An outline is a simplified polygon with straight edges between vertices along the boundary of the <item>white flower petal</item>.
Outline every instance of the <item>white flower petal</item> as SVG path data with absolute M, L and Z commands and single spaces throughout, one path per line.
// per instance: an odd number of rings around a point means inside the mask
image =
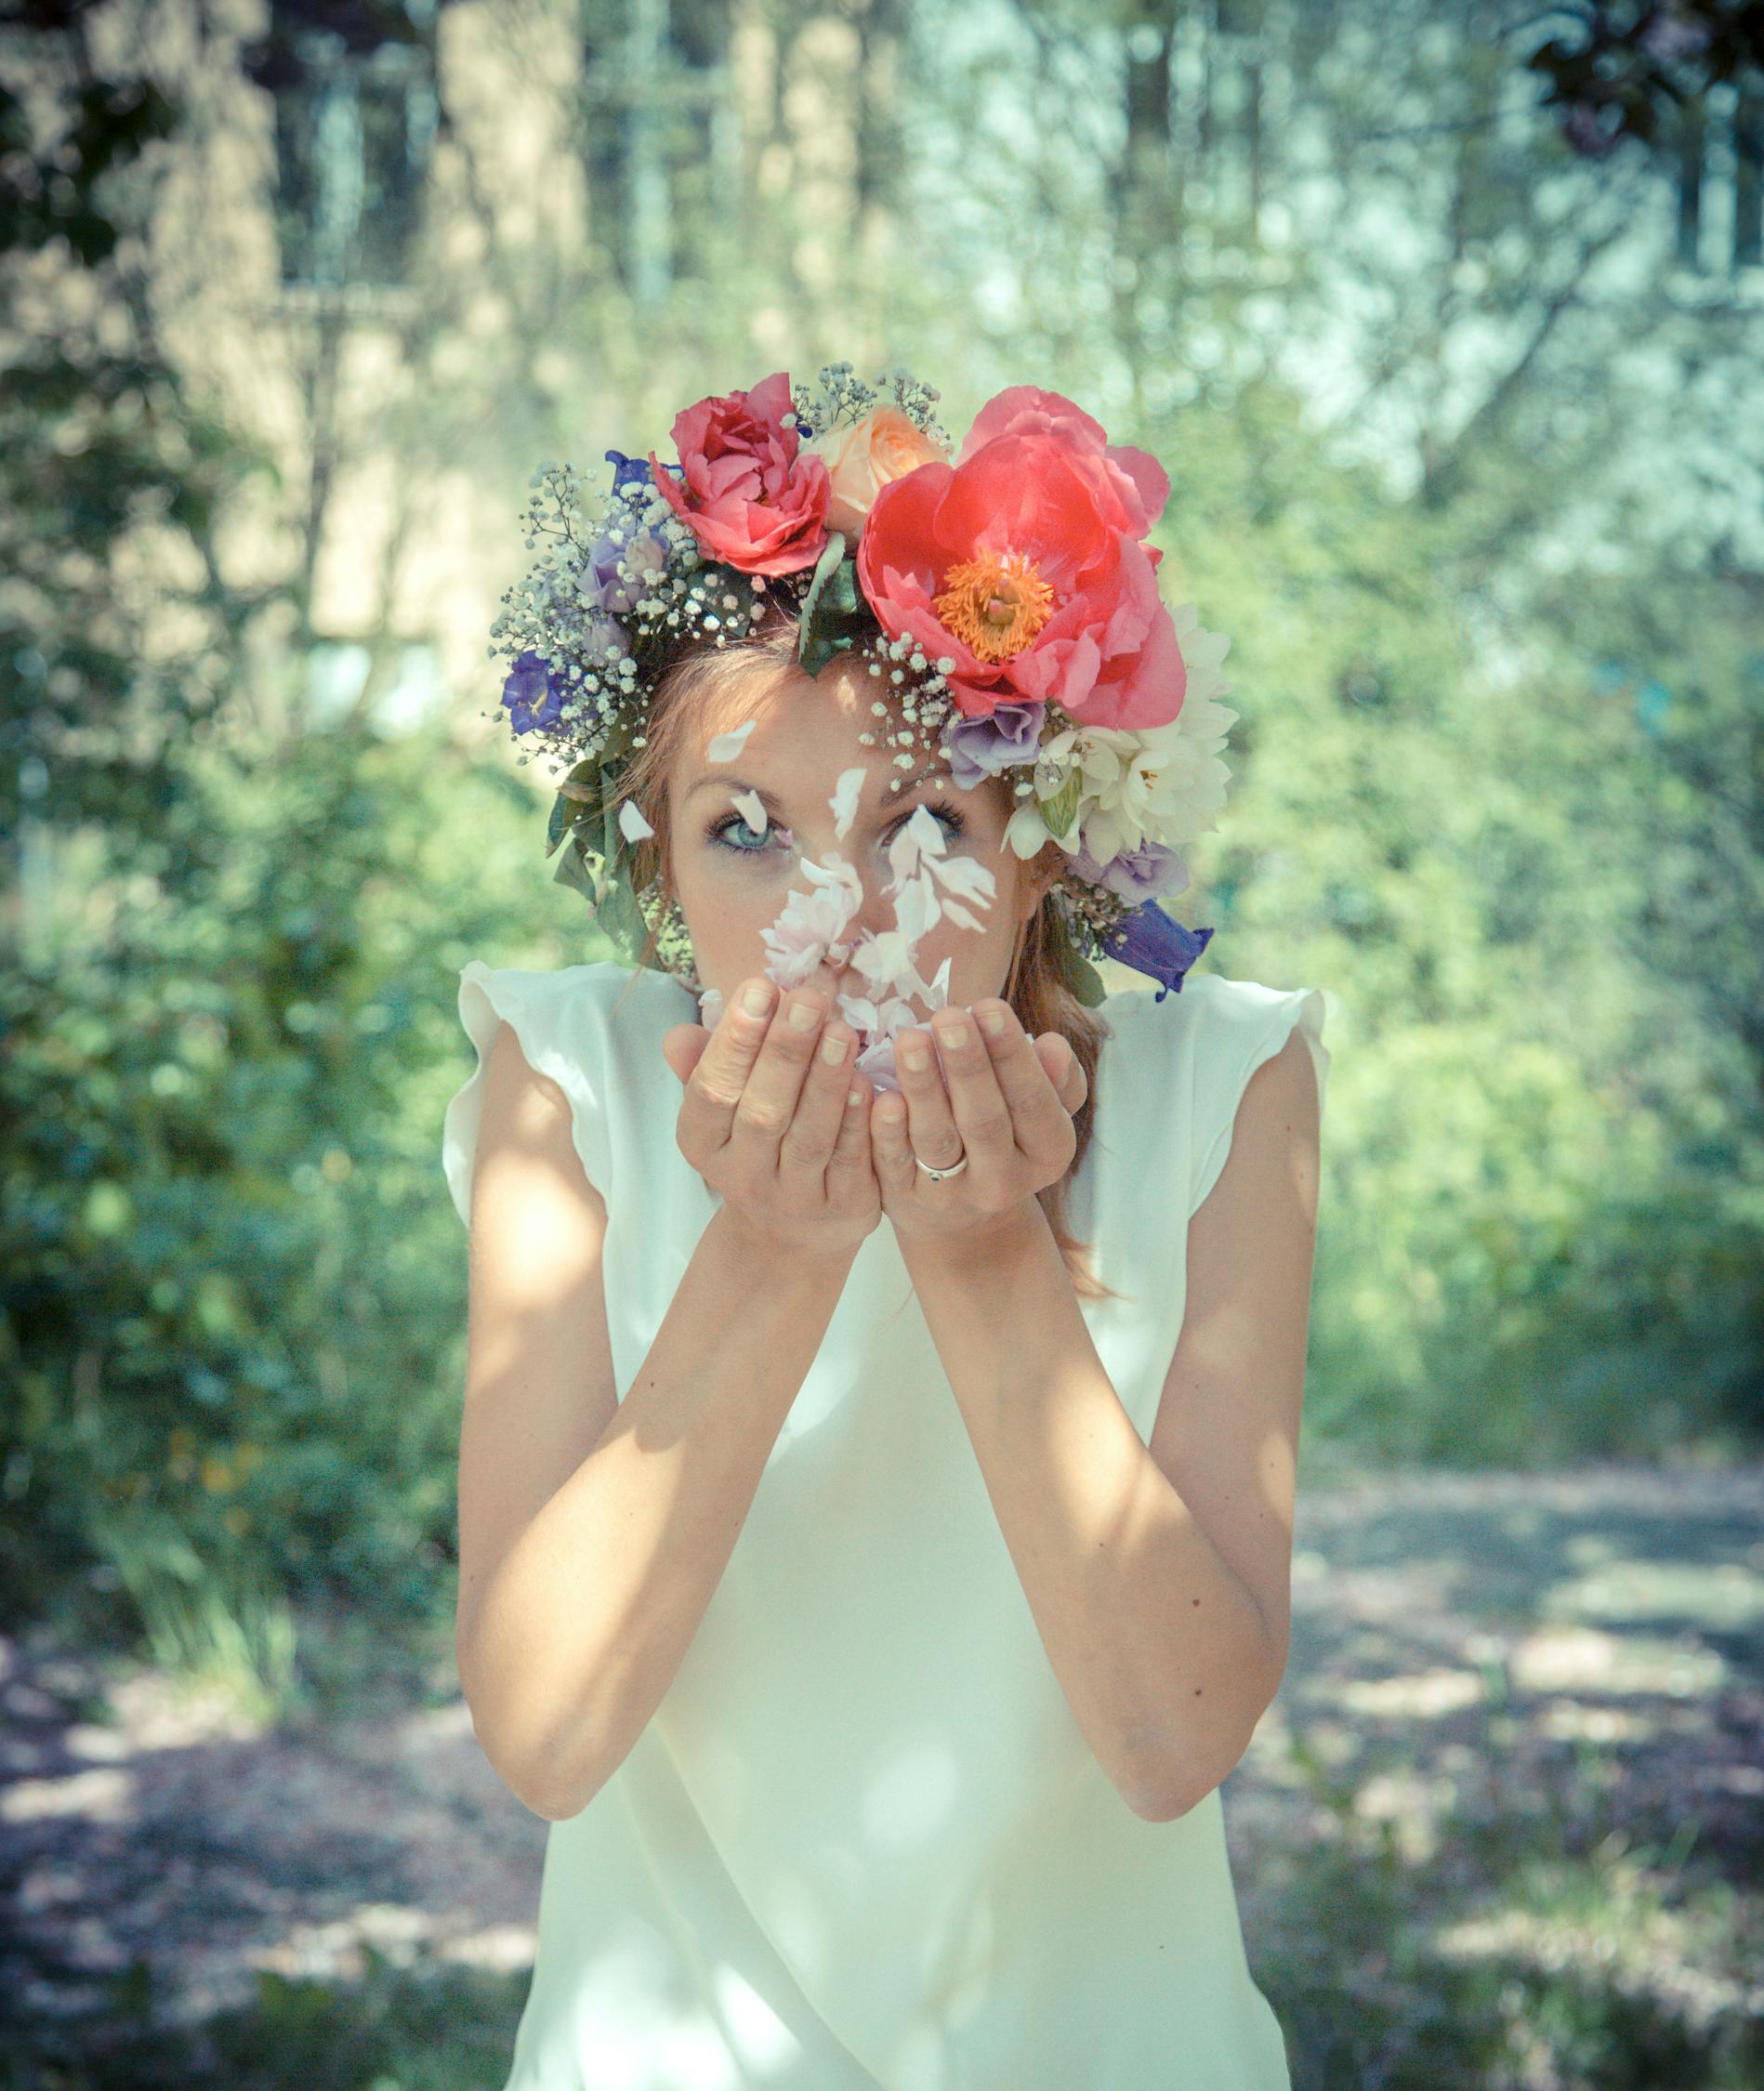
M 866 772 L 862 767 L 854 767 L 843 770 L 838 777 L 830 803 L 835 815 L 836 837 L 843 839 L 849 831 L 855 814 Z
M 769 832 L 769 819 L 764 806 L 753 791 L 746 790 L 737 794 L 731 794 L 731 802 L 755 832 L 763 835 Z
M 738 728 L 714 736 L 707 744 L 705 754 L 707 761 L 714 764 L 732 761 L 738 758 L 744 749 L 745 742 L 757 723 L 756 719 L 749 719 Z
M 1049 839 L 1048 829 L 1040 809 L 1032 799 L 1021 804 L 1011 817 L 1006 831 L 1006 839 L 1020 859 L 1027 860 L 1035 856 Z

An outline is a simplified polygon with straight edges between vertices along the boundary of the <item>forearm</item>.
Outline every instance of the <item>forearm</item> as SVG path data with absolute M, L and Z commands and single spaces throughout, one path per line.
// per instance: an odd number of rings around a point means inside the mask
M 1066 1266 L 1037 1201 L 978 1245 L 953 1250 L 947 1239 L 902 1238 L 902 1250 L 967 1427 L 998 1522 L 1056 1676 L 1093 1753 L 1135 1812 L 1158 1821 L 1193 1805 L 1238 1761 L 1277 1678 L 1277 1663 L 1259 1608 L 1153 1459 L 1120 1401 L 1086 1325 Z
M 558 1820 L 579 1811 L 624 1760 L 671 1684 L 734 1547 L 778 1434 L 821 1344 L 856 1251 L 827 1257 L 770 1254 L 725 1204 L 706 1225 L 643 1363 L 601 1439 L 499 1561 L 472 1616 L 461 1672 L 469 1668 L 474 1718 L 500 1769 L 518 1766 L 520 1794 L 538 1812 Z

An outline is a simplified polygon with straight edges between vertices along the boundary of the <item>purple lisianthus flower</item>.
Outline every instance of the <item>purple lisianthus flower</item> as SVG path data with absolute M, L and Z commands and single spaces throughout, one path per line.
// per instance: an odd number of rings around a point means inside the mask
M 942 743 L 954 782 L 962 790 L 975 789 L 985 776 L 998 773 L 1008 766 L 1033 760 L 1047 710 L 1044 701 L 1000 701 L 988 717 L 954 720 L 945 730 Z
M 1183 976 L 1200 955 L 1214 933 L 1213 927 L 1190 930 L 1159 909 L 1154 902 L 1147 901 L 1124 918 L 1115 930 L 1103 940 L 1102 951 L 1108 956 L 1142 972 L 1162 984 L 1154 999 L 1161 1002 L 1169 990 L 1180 990 Z
M 530 649 L 520 654 L 504 684 L 502 702 L 511 712 L 514 731 L 520 735 L 537 727 L 553 725 L 560 715 L 563 699 L 562 682 L 548 663 Z
M 609 612 L 627 613 L 634 610 L 649 590 L 652 580 L 665 570 L 667 559 L 666 541 L 651 530 L 625 537 L 609 531 L 597 538 L 578 576 L 578 595 L 582 600 Z M 618 573 L 622 562 L 632 577 L 627 581 Z
M 597 664 L 602 664 L 611 657 L 629 651 L 629 638 L 625 626 L 615 618 L 606 615 L 595 615 L 589 619 L 587 633 L 581 650 L 583 660 Z
M 1102 887 L 1121 898 L 1138 903 L 1163 893 L 1173 897 L 1186 888 L 1190 881 L 1186 864 L 1179 852 L 1165 845 L 1148 842 L 1118 853 L 1104 865 L 1082 842 L 1069 867 L 1071 875 L 1084 882 Z

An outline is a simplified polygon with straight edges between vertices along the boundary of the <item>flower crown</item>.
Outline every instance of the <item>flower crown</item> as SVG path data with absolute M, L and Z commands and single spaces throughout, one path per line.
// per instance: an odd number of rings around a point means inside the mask
M 607 451 L 613 480 L 590 518 L 574 467 L 546 464 L 533 477 L 526 545 L 550 540 L 491 628 L 512 664 L 502 692 L 512 728 L 567 766 L 548 828 L 547 855 L 564 846 L 556 877 L 581 889 L 625 963 L 639 964 L 651 935 L 659 969 L 691 976 L 682 926 L 657 928 L 657 886 L 633 888 L 632 849 L 653 828 L 620 786 L 663 673 L 691 635 L 738 644 L 777 603 L 797 619 L 799 664 L 810 677 L 849 650 L 881 684 L 873 710 L 886 744 L 931 750 L 959 788 L 1021 768 L 1006 840 L 1025 860 L 1055 840 L 1065 853 L 1050 911 L 1060 972 L 1080 1001 L 1094 1007 L 1106 993 L 1090 961 L 1108 955 L 1175 990 L 1214 932 L 1183 927 L 1154 903 L 1189 884 L 1181 848 L 1216 822 L 1231 774 L 1218 754 L 1238 714 L 1219 702 L 1228 638 L 1203 630 L 1192 605 L 1166 608 L 1155 581 L 1162 552 L 1145 541 L 1168 499 L 1169 478 L 1148 452 L 1119 444 L 1070 400 L 1028 385 L 1006 388 L 982 406 L 955 457 L 930 411 L 940 394 L 896 369 L 868 386 L 837 362 L 823 367 L 813 392 L 778 372 L 749 390 L 699 400 L 673 422 L 678 465 Z M 911 966 L 916 940 L 941 915 L 979 929 L 966 903 L 990 904 L 994 880 L 983 864 L 944 858 L 943 831 L 922 804 L 890 844 L 897 928 L 847 944 L 842 932 L 863 901 L 861 882 L 837 853 L 801 866 L 810 881 L 767 934 L 772 977 L 793 986 L 830 956 L 860 966 L 873 994 L 841 1000 L 843 1013 L 871 1037 L 869 1072 L 891 1076 L 891 1035 L 914 1020 L 905 993 L 942 1006 L 949 961 L 928 983 Z M 843 836 L 865 771 L 845 772 L 832 800 Z M 746 791 L 731 797 L 755 832 L 766 833 L 765 809 Z M 746 727 L 709 743 L 711 762 L 735 759 Z

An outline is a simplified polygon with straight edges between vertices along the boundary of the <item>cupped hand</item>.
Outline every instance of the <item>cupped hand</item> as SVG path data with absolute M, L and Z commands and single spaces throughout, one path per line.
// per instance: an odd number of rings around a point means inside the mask
M 899 1231 L 978 1234 L 1066 1173 L 1076 1150 L 1072 1120 L 1089 1092 L 1084 1071 L 1062 1034 L 1050 1031 L 1031 1038 L 1002 998 L 938 1012 L 929 1024 L 896 1036 L 896 1064 L 905 1100 L 882 1093 L 854 1115 L 867 1122 L 867 1150 L 880 1203 Z M 662 1039 L 664 1055 L 678 1079 L 689 1086 L 710 1048 L 732 1019 L 727 1015 L 715 1033 L 699 1024 L 674 1025 Z M 933 1182 L 915 1163 L 915 1151 L 932 1167 L 969 1155 L 968 1166 L 956 1177 Z M 923 1071 L 908 1069 L 903 1057 L 915 1040 L 925 1046 L 928 1032 L 939 1046 Z M 988 1011 L 999 1011 L 1003 1022 L 994 1037 L 978 1021 Z M 963 1046 L 945 1043 L 942 1033 L 959 1025 L 968 1032 Z M 851 1076 L 852 1086 L 871 1088 L 863 1076 Z
M 858 1040 L 850 1025 L 828 1020 L 827 996 L 806 987 L 781 997 L 764 976 L 742 983 L 714 1033 L 696 1024 L 672 1026 L 663 1038 L 663 1054 L 683 1086 L 676 1139 L 683 1155 L 755 1231 L 783 1247 L 832 1253 L 853 1247 L 880 1222 L 881 1208 L 865 1122 L 871 1085 L 850 1072 Z M 750 986 L 764 987 L 771 1003 L 767 1014 L 751 1017 L 743 1006 L 744 994 Z M 801 1029 L 788 1020 L 792 1009 L 808 1011 L 811 1020 Z M 821 1049 L 831 1039 L 844 1047 L 838 1058 L 827 1059 Z
M 1088 1093 L 1084 1070 L 1062 1035 L 1050 1032 L 1031 1039 L 1006 1001 L 990 997 L 967 1009 L 952 1007 L 936 1012 L 928 1026 L 902 1032 L 894 1042 L 902 1097 L 879 1097 L 871 1115 L 871 1150 L 884 1209 L 898 1233 L 978 1238 L 1063 1176 L 1076 1154 L 1073 1117 Z M 968 1164 L 956 1177 L 935 1181 L 916 1163 L 942 1169 L 965 1156 Z M 925 1066 L 912 1065 L 915 1051 L 925 1054 Z

